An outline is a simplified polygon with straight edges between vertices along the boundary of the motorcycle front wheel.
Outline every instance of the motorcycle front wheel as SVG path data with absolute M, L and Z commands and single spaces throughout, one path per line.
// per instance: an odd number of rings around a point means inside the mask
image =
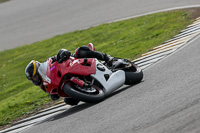
M 103 101 L 105 97 L 104 91 L 97 86 L 93 85 L 92 85 L 89 87 L 85 87 L 83 88 L 77 85 L 72 82 L 68 81 L 69 82 L 66 82 L 63 88 L 63 91 L 68 95 L 73 98 L 77 100 L 82 101 L 89 103 L 97 103 Z

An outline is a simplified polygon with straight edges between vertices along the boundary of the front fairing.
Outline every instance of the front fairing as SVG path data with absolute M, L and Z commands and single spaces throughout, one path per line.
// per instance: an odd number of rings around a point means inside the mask
M 96 72 L 96 66 L 95 59 L 91 58 L 88 58 L 87 63 L 87 65 L 84 64 L 84 59 L 75 59 L 72 57 L 66 61 L 63 61 L 63 63 L 54 62 L 53 64 L 51 59 L 48 59 L 47 62 L 47 66 L 46 75 L 45 79 L 43 83 L 46 87 L 46 91 L 51 94 L 55 94 L 62 93 L 61 90 L 61 86 L 64 81 L 62 80 L 65 75 L 67 74 L 74 75 L 79 75 L 86 76 L 97 73 Z
M 60 64 L 57 62 L 52 63 L 52 61 L 53 60 L 49 59 L 47 61 L 47 71 L 46 80 L 43 81 L 45 82 L 43 82 L 46 87 L 46 91 L 51 94 L 58 94 L 59 92 L 60 83 L 63 77 L 67 71 L 67 69 L 70 63 L 70 60 L 69 60 L 64 63 Z

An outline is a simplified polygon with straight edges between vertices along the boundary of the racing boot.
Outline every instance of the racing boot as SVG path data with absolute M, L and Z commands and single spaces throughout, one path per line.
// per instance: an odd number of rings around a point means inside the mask
M 50 94 L 51 99 L 54 101 L 58 100 L 60 97 L 58 94 Z
M 113 62 L 115 58 L 109 55 L 105 54 L 104 56 L 104 60 L 108 67 L 112 67 L 113 63 Z

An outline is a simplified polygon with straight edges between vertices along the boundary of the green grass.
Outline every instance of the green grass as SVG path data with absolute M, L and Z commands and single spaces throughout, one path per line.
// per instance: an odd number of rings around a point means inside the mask
M 10 0 L 0 0 L 0 3 L 2 3 Z
M 105 52 L 106 53 L 117 57 L 134 59 L 138 57 L 143 53 L 148 52 L 152 48 L 161 44 L 165 41 L 171 38 L 177 34 L 189 24 L 193 22 L 189 18 L 190 14 L 188 12 L 180 10 L 181 11 L 174 11 L 154 14 L 137 18 L 106 24 L 99 25 L 99 26 L 90 28 L 86 30 L 82 30 L 64 34 L 39 42 L 30 45 L 26 45 L 13 49 L 0 52 L 0 121 L 0 125 L 4 125 L 9 123 L 13 120 L 19 117 L 32 112 L 38 108 L 39 108 L 45 103 L 50 101 L 48 95 L 46 94 L 36 86 L 34 86 L 25 78 L 24 70 L 27 64 L 33 59 L 43 62 L 49 57 L 57 54 L 58 50 L 62 48 L 66 48 L 73 53 L 76 48 L 81 46 L 86 45 L 90 42 L 94 44 L 97 51 Z

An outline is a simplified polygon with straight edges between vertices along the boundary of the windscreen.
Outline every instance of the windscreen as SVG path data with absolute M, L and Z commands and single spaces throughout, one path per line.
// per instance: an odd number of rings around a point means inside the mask
M 47 67 L 47 62 L 43 62 L 45 63 L 41 63 L 38 69 L 38 71 L 41 76 L 43 81 L 44 81 L 46 77 Z

